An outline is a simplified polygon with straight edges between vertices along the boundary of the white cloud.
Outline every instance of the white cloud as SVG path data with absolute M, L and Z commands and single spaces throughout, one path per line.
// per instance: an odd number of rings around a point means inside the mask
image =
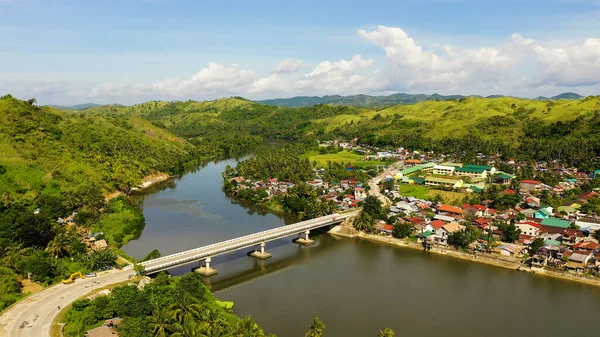
M 451 45 L 435 44 L 433 50 L 426 50 L 400 28 L 379 26 L 375 31 L 358 30 L 359 35 L 368 41 L 383 48 L 386 54 L 387 63 L 384 78 L 380 80 L 387 82 L 388 89 L 416 91 L 449 91 L 460 90 L 475 83 L 489 82 L 490 85 L 504 75 L 506 71 L 518 63 L 518 59 L 505 50 L 488 47 L 473 49 L 464 49 Z
M 320 63 L 310 72 L 305 75 L 297 81 L 297 88 L 300 92 L 316 94 L 346 94 L 357 93 L 362 91 L 367 92 L 374 88 L 373 78 L 364 71 L 375 62 L 371 59 L 365 59 L 360 55 L 355 55 L 349 60 L 342 59 L 334 62 L 328 61 L 324 61 Z
M 523 39 L 519 34 L 513 34 L 514 40 L 533 54 L 539 67 L 539 73 L 533 77 L 532 82 L 538 86 L 562 86 L 566 87 L 589 86 L 600 84 L 600 39 L 596 38 L 588 38 L 582 44 L 578 45 L 573 44 L 559 47 L 546 47 L 534 40 L 528 39 Z
M 235 94 L 246 90 L 258 77 L 255 71 L 239 69 L 238 64 L 233 64 L 229 67 L 213 62 L 209 62 L 208 67 L 202 69 L 188 79 L 181 80 L 175 79 L 152 83 L 148 88 L 149 93 L 164 93 L 177 96 L 200 94 L 233 93 Z
M 251 94 L 270 93 L 281 93 L 287 91 L 289 88 L 289 83 L 278 74 L 272 74 L 272 75 L 265 77 L 259 79 L 253 82 L 252 85 L 247 92 Z
M 292 58 L 288 58 L 278 64 L 273 73 L 279 74 L 286 73 L 293 73 L 299 70 L 303 64 L 303 60 L 293 60 Z

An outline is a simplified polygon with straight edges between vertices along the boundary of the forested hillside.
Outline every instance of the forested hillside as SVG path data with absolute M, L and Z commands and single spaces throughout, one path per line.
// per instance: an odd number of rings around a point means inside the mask
M 542 160 L 557 159 L 589 168 L 593 159 L 600 151 L 598 126 L 600 122 L 600 97 L 591 96 L 580 100 L 531 100 L 506 97 L 490 98 L 467 97 L 458 99 L 426 101 L 411 105 L 398 105 L 380 110 L 344 106 L 318 105 L 307 107 L 287 108 L 260 104 L 239 98 L 224 99 L 207 102 L 150 102 L 130 107 L 108 106 L 85 110 L 86 113 L 138 116 L 166 129 L 196 145 L 205 153 L 228 153 L 259 142 L 263 138 L 303 139 L 308 135 L 313 135 L 322 140 L 359 138 L 360 142 L 380 146 L 404 146 L 412 149 L 431 150 L 474 156 L 478 153 L 502 153 L 508 156 Z

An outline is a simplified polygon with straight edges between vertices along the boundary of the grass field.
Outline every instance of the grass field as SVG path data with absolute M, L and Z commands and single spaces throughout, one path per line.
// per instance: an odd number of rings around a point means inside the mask
M 463 193 L 447 191 L 435 190 L 423 185 L 401 184 L 399 187 L 399 191 L 402 196 L 411 196 L 419 199 L 432 200 L 438 195 L 442 198 L 442 202 L 451 204 L 456 205 L 460 204 L 465 194 Z
M 384 165 L 385 163 L 381 161 L 376 161 L 372 160 L 366 161 L 363 155 L 356 154 L 345 150 L 337 153 L 321 154 L 317 151 L 309 151 L 303 155 L 303 158 L 308 158 L 312 162 L 316 162 L 318 168 L 326 167 L 329 161 L 348 164 L 360 168 L 365 168 L 371 166 L 380 165 Z

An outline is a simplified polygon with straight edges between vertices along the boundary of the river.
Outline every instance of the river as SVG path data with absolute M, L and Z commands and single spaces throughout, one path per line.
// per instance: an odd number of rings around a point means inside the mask
M 314 316 L 319 316 L 326 326 L 325 337 L 363 337 L 376 336 L 379 329 L 390 327 L 396 331 L 396 336 L 445 336 L 449 337 L 480 336 L 490 337 L 521 336 L 571 336 L 579 333 L 593 335 L 597 328 L 598 314 L 600 310 L 600 288 L 461 260 L 357 239 L 336 238 L 328 234 L 315 235 L 316 244 L 310 248 L 291 244 L 291 238 L 267 243 L 267 250 L 273 254 L 273 258 L 263 261 L 249 257 L 242 251 L 214 258 L 212 265 L 220 273 L 205 280 L 219 299 L 235 301 L 235 313 L 242 316 L 252 315 L 267 332 L 283 337 L 302 337 Z M 156 247 L 164 255 L 279 226 L 294 221 L 234 202 L 221 191 L 221 173 L 227 165 L 235 165 L 235 158 L 209 164 L 177 180 L 159 185 L 140 201 L 147 221 L 141 237 L 124 247 L 125 252 L 140 259 Z M 171 270 L 172 274 L 183 274 L 195 266 L 191 265 Z

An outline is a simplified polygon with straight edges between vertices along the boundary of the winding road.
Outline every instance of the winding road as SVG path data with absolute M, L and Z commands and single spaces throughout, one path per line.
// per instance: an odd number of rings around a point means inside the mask
M 59 307 L 63 308 L 79 298 L 96 289 L 127 280 L 129 275 L 134 272 L 131 270 L 113 270 L 100 274 L 95 278 L 77 279 L 71 284 L 57 284 L 22 300 L 10 308 L 0 316 L 0 337 L 50 337 L 50 328 L 54 319 L 59 312 Z

